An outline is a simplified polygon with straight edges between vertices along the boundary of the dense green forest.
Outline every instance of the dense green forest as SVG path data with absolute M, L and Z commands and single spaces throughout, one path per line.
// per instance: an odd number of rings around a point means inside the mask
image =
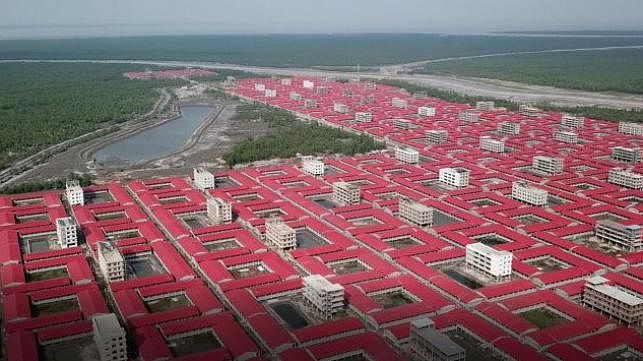
M 0 189 L 0 194 L 16 194 L 33 192 L 56 189 L 65 189 L 67 179 L 77 179 L 82 187 L 86 187 L 93 184 L 93 179 L 88 175 L 69 174 L 68 178 L 62 179 L 63 178 L 40 182 L 28 182 L 7 186 Z
M 451 74 L 507 80 L 533 84 L 593 91 L 613 91 L 643 94 L 643 49 L 616 49 L 605 51 L 564 52 L 557 53 L 518 55 L 460 60 L 429 64 L 420 72 L 434 74 Z M 643 43 L 643 39 L 638 40 Z
M 294 115 L 287 111 L 256 104 L 243 104 L 238 107 L 237 119 L 244 121 L 262 121 L 267 123 L 271 128 L 268 134 L 260 137 L 247 139 L 234 146 L 223 158 L 231 167 L 237 164 L 276 158 L 286 158 L 293 157 L 298 153 L 309 155 L 336 153 L 351 155 L 368 152 L 386 147 L 383 143 L 377 142 L 367 135 L 357 135 L 337 129 L 315 124 L 311 124 L 298 121 Z
M 465 95 L 450 91 L 446 91 L 417 85 L 399 81 L 379 81 L 381 83 L 402 88 L 411 93 L 421 93 L 426 96 L 444 100 L 449 102 L 464 103 L 474 105 L 476 101 L 480 101 L 489 100 L 494 101 L 496 106 L 500 107 L 504 107 L 510 110 L 518 110 L 519 104 L 507 100 Z M 598 120 L 636 122 L 643 122 L 643 111 L 639 110 L 622 110 L 598 107 L 565 107 L 557 106 L 545 103 L 534 104 L 541 109 L 550 111 L 563 112 L 575 114 Z
M 275 66 L 311 66 L 315 65 L 338 66 L 367 66 L 409 62 L 432 59 L 506 52 L 548 50 L 552 49 L 639 45 L 642 39 L 622 37 L 566 37 L 458 35 L 432 34 L 345 34 L 321 35 L 241 35 L 175 36 L 31 40 L 10 40 L 0 41 L 0 59 L 79 59 L 198 60 L 250 65 Z
M 87 133 L 107 124 L 126 121 L 149 112 L 159 97 L 159 93 L 154 89 L 166 86 L 176 86 L 185 82 L 180 80 L 150 81 L 134 81 L 126 79 L 122 74 L 128 71 L 140 71 L 146 68 L 138 65 L 37 63 L 7 63 L 0 65 L 0 136 L 0 168 L 6 167 L 9 162 L 42 149 L 46 147 Z

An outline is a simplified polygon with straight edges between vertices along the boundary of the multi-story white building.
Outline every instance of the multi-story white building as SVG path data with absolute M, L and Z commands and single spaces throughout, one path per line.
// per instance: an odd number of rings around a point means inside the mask
M 276 97 L 277 95 L 277 90 L 275 89 L 265 89 L 264 94 L 265 97 Z
M 325 165 L 323 161 L 312 157 L 307 157 L 303 159 L 302 165 L 303 171 L 314 176 L 323 176 L 325 169 Z
M 480 111 L 493 111 L 495 108 L 495 102 L 493 101 L 477 101 L 476 104 L 476 109 Z
M 297 92 L 292 91 L 290 92 L 289 93 L 289 99 L 295 101 L 301 101 L 303 98 L 301 94 Z
M 303 88 L 308 89 L 313 89 L 314 87 L 314 82 L 307 80 L 303 80 L 302 85 Z
M 481 136 L 480 139 L 480 149 L 492 152 L 501 153 L 505 152 L 505 141 L 501 140 L 494 139 L 489 136 Z
M 337 103 L 336 101 L 333 105 L 333 110 L 338 113 L 345 114 L 349 112 L 349 110 L 348 106 L 342 103 Z
M 412 164 L 417 164 L 419 161 L 419 152 L 413 148 L 405 147 L 397 147 L 395 151 L 395 158 L 400 161 L 405 163 Z
M 292 78 L 285 78 L 281 79 L 280 83 L 282 84 L 280 85 L 291 86 L 292 84 Z
M 479 242 L 477 243 L 467 244 L 465 259 L 466 265 L 487 276 L 489 276 L 497 279 L 510 276 L 512 271 L 512 253 L 507 251 L 500 251 Z
M 114 313 L 96 315 L 92 317 L 93 339 L 97 347 L 100 361 L 127 361 L 127 347 L 126 334 L 124 329 L 120 324 Z
M 563 114 L 561 120 L 561 125 L 565 127 L 572 128 L 582 128 L 584 125 L 585 118 L 581 116 L 576 116 L 568 114 Z
M 427 316 L 413 320 L 410 324 L 410 336 L 409 345 L 414 359 L 425 361 L 462 361 L 466 360 L 466 350 L 453 341 L 446 335 L 435 329 L 434 322 Z
M 360 123 L 364 123 L 371 122 L 373 118 L 373 117 L 372 113 L 368 112 L 356 112 L 355 115 L 355 121 Z
M 444 144 L 447 142 L 448 138 L 448 131 L 446 130 L 428 130 L 426 133 L 427 139 L 427 143 L 434 144 Z
M 612 147 L 612 153 L 611 157 L 613 160 L 630 163 L 637 163 L 641 161 L 641 150 L 638 148 L 632 148 L 620 146 Z
M 610 285 L 607 279 L 599 276 L 595 276 L 588 279 L 583 290 L 582 299 L 584 304 L 622 322 L 628 326 L 636 327 L 643 324 L 643 298 L 632 291 L 627 291 L 623 289 Z
M 619 125 L 619 132 L 624 134 L 640 136 L 643 136 L 643 124 L 627 122 L 620 122 Z
M 421 227 L 430 226 L 433 222 L 433 208 L 427 206 L 421 203 L 417 202 L 405 197 L 401 197 L 399 201 L 399 217 L 404 220 L 408 222 L 416 225 Z
M 74 180 L 66 180 L 66 197 L 68 202 L 70 206 L 80 205 L 84 205 L 84 193 L 82 188 L 78 180 L 72 179 Z
M 578 143 L 578 136 L 576 132 L 560 129 L 556 129 L 558 130 L 554 130 L 553 139 L 560 142 L 573 144 Z
M 637 224 L 626 225 L 612 221 L 607 220 L 597 222 L 595 228 L 595 235 L 600 239 L 616 245 L 625 251 L 630 252 L 636 252 L 643 249 L 643 225 Z
M 210 189 L 215 188 L 215 178 L 213 174 L 202 167 L 197 167 L 193 169 L 193 176 L 195 185 L 200 189 L 204 190 L 205 189 Z
M 439 181 L 452 186 L 461 188 L 469 185 L 470 176 L 470 172 L 468 169 L 460 167 L 456 167 L 454 168 L 441 168 L 439 171 Z
M 469 122 L 471 123 L 478 122 L 480 119 L 481 112 L 476 110 L 467 110 L 465 111 L 460 113 L 459 116 L 459 120 L 465 122 Z
M 498 132 L 504 135 L 512 136 L 517 135 L 520 133 L 520 123 L 510 122 L 505 122 L 507 121 L 503 122 L 498 123 Z
M 408 104 L 407 100 L 401 98 L 395 97 L 393 99 L 392 97 L 391 105 L 396 108 L 407 108 Z
M 62 248 L 76 247 L 78 244 L 77 228 L 74 220 L 70 217 L 56 219 L 57 243 Z
M 398 118 L 399 119 L 394 119 L 393 124 L 395 128 L 407 130 L 411 128 L 412 123 L 411 121 L 406 119 Z
M 305 99 L 304 102 L 304 108 L 309 109 L 313 109 L 318 107 L 318 104 L 316 100 L 314 99 Z
M 534 186 L 530 183 L 526 181 L 517 181 L 512 183 L 512 198 L 529 204 L 539 206 L 546 205 L 548 200 L 548 192 L 545 190 Z
M 206 204 L 208 217 L 218 224 L 230 222 L 232 221 L 232 208 L 231 204 L 218 197 L 207 198 Z
M 533 118 L 538 117 L 541 115 L 542 111 L 541 109 L 531 106 L 527 105 L 520 105 L 519 108 L 519 113 L 524 116 L 529 118 Z
M 349 205 L 360 204 L 360 188 L 356 185 L 350 183 L 344 182 L 337 182 L 333 184 L 333 188 L 332 199 L 340 204 Z
M 255 83 L 254 86 L 255 91 L 260 92 L 264 92 L 266 88 L 264 83 Z
M 324 95 L 328 94 L 329 90 L 327 86 L 320 86 L 315 89 L 315 93 L 318 95 Z
M 109 242 L 98 242 L 97 255 L 100 271 L 107 282 L 125 281 L 125 260 L 119 249 Z
M 291 250 L 296 248 L 296 231 L 290 227 L 279 218 L 272 218 L 265 221 L 266 231 L 265 236 L 267 241 L 274 247 L 280 250 Z
M 429 107 L 423 106 L 425 107 L 418 107 L 417 113 L 419 116 L 428 117 L 434 117 L 436 114 L 436 109 L 433 107 Z
M 608 178 L 608 182 L 614 184 L 629 188 L 636 189 L 638 190 L 643 189 L 643 175 L 621 168 L 613 168 L 609 170 Z
M 532 160 L 532 167 L 535 171 L 549 175 L 557 175 L 562 173 L 564 168 L 564 158 L 557 158 L 546 156 L 534 156 Z
M 309 276 L 303 277 L 303 295 L 304 297 L 312 307 L 315 313 L 326 319 L 332 319 L 333 315 L 344 308 L 344 287 L 339 284 L 332 283 L 322 276 L 320 275 L 311 275 Z

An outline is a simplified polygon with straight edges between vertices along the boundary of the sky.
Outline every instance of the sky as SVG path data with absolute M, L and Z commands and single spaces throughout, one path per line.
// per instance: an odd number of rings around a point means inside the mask
M 153 35 L 275 33 L 352 33 L 375 32 L 425 32 L 474 33 L 511 30 L 643 30 L 643 1 L 639 0 L 230 0 L 226 1 L 216 0 L 0 0 L 0 38 L 27 38 Z

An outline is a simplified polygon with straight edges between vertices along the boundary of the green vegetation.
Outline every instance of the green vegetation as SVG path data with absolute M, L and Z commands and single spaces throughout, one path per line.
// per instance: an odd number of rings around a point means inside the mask
M 519 316 L 525 319 L 539 328 L 543 329 L 558 325 L 564 323 L 569 322 L 567 319 L 550 310 L 546 308 L 539 308 L 520 313 Z
M 83 59 L 190 60 L 266 66 L 354 66 L 358 64 L 365 66 L 410 62 L 423 60 L 504 52 L 529 51 L 569 48 L 640 45 L 642 39 L 622 37 L 536 37 L 424 34 L 337 34 L 333 35 L 236 35 L 202 36 L 172 36 L 72 39 L 14 40 L 0 41 L 0 59 Z
M 247 139 L 234 146 L 223 158 L 231 167 L 237 164 L 277 158 L 286 158 L 293 157 L 298 153 L 310 155 L 315 154 L 340 153 L 347 155 L 362 153 L 384 148 L 384 144 L 374 141 L 370 136 L 352 134 L 345 131 L 316 124 L 311 124 L 300 121 L 292 114 L 287 111 L 256 104 L 243 104 L 238 107 L 238 119 L 244 121 L 262 121 L 267 123 L 271 128 L 268 134 L 260 137 Z
M 430 64 L 421 72 L 432 74 L 452 74 L 514 81 L 532 84 L 593 91 L 616 91 L 621 92 L 643 94 L 643 49 L 617 49 L 606 51 L 565 52 L 541 54 L 517 55 L 459 60 Z M 638 40 L 643 43 L 643 39 Z
M 82 175 L 70 174 L 68 178 L 64 179 L 62 178 L 40 182 L 29 182 L 6 186 L 0 189 L 0 194 L 17 194 L 49 190 L 60 189 L 65 189 L 66 179 L 78 179 L 82 187 L 86 187 L 91 185 L 94 183 L 90 175 Z
M 622 110 L 599 107 L 565 107 L 552 105 L 548 103 L 539 103 L 534 105 L 544 110 L 569 113 L 579 115 L 593 119 L 610 121 L 643 122 L 643 110 Z M 379 81 L 383 84 L 399 87 L 405 89 L 410 93 L 421 93 L 427 96 L 451 102 L 464 103 L 474 105 L 476 101 L 489 100 L 494 101 L 497 107 L 505 107 L 510 110 L 517 110 L 520 104 L 506 100 L 484 97 L 464 95 L 455 92 L 426 87 L 399 81 Z
M 62 141 L 71 139 L 109 125 L 137 118 L 151 111 L 160 94 L 154 89 L 167 86 L 177 86 L 183 84 L 183 80 L 145 81 L 135 81 L 126 79 L 122 74 L 128 71 L 140 71 L 146 68 L 139 65 L 41 63 L 37 64 L 15 63 L 0 64 L 0 131 L 3 135 L 0 139 L 0 168 L 6 167 L 10 162 Z

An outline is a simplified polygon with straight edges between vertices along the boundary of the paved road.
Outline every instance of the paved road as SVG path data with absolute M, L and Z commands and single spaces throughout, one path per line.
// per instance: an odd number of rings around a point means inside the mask
M 616 93 L 605 93 L 571 90 L 512 82 L 487 79 L 432 75 L 410 74 L 387 75 L 377 72 L 362 72 L 359 76 L 366 79 L 386 79 L 401 80 L 439 89 L 453 91 L 463 94 L 475 95 L 510 100 L 518 102 L 547 102 L 558 105 L 573 106 L 599 106 L 620 109 L 643 109 L 643 95 Z M 164 66 L 185 66 L 246 71 L 264 74 L 290 76 L 333 76 L 342 78 L 355 77 L 356 73 L 302 68 L 281 68 L 250 66 L 209 62 L 170 61 L 108 60 L 0 60 L 0 62 L 36 62 L 99 63 L 138 64 Z M 572 51 L 605 50 L 609 48 L 587 48 L 583 49 L 556 49 L 548 52 Z M 477 57 L 503 56 L 511 54 L 508 53 L 482 55 Z M 447 61 L 447 59 L 434 59 L 430 62 Z M 640 45 L 628 48 L 642 48 Z M 448 58 L 452 60 L 459 58 Z

